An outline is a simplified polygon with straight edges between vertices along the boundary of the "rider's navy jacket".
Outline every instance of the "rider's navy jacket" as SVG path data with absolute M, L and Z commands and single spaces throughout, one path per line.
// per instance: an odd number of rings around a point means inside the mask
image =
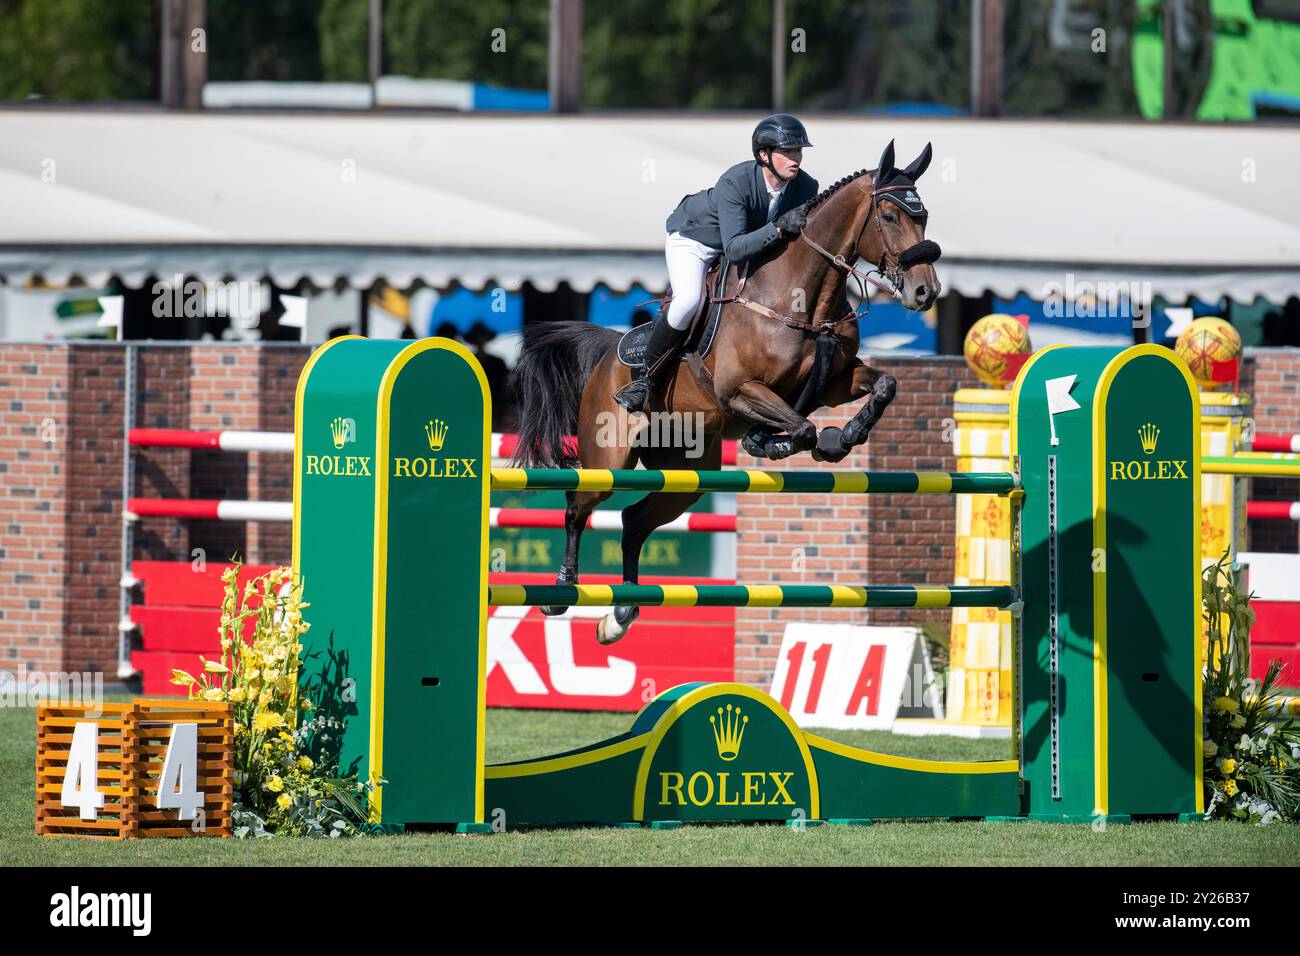
M 712 248 L 721 250 L 733 264 L 750 259 L 780 238 L 767 216 L 770 199 L 759 162 L 751 160 L 737 164 L 724 172 L 714 187 L 684 197 L 665 223 L 668 233 L 677 232 Z M 812 198 L 818 191 L 818 182 L 801 169 L 784 189 L 772 218 Z

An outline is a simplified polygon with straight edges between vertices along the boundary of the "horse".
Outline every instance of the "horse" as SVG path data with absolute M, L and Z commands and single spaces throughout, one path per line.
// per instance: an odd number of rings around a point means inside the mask
M 896 379 L 858 359 L 858 315 L 848 306 L 847 281 L 850 274 L 895 294 L 908 309 L 925 311 L 942 290 L 933 264 L 939 255 L 938 245 L 923 237 L 928 216 L 914 186 L 931 161 L 930 144 L 907 168 L 896 169 L 892 140 L 874 170 L 858 170 L 808 199 L 805 229 L 752 263 L 733 294 L 725 296 L 712 350 L 703 362 L 683 359 L 650 399 L 649 415 L 694 416 L 703 452 L 690 459 L 684 446 L 640 441 L 626 434 L 610 440 L 610 423 L 628 420 L 611 398 L 632 376 L 616 355 L 620 332 L 580 321 L 545 322 L 526 329 L 520 359 L 511 379 L 519 409 L 520 433 L 513 464 L 517 467 L 615 469 L 720 468 L 723 439 L 742 437 L 742 447 L 755 456 L 775 460 L 812 449 L 815 459 L 836 462 L 863 443 L 896 394 Z M 623 510 L 623 582 L 637 584 L 641 547 L 653 531 L 683 514 L 701 494 L 653 491 Z M 566 546 L 556 584 L 576 584 L 581 536 L 591 512 L 611 491 L 567 491 Z M 866 397 L 866 402 L 845 427 L 817 430 L 807 416 L 818 407 L 838 406 Z M 640 608 L 619 606 L 598 623 L 598 640 L 607 646 L 624 637 Z M 859 259 L 875 264 L 883 282 L 854 268 Z M 561 614 L 568 608 L 548 605 L 543 614 Z M 563 439 L 577 434 L 577 454 Z

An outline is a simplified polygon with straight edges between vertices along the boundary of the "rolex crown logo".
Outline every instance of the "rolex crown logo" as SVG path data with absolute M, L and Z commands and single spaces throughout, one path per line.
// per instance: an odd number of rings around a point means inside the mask
M 446 423 L 439 419 L 435 419 L 426 423 L 425 430 L 430 451 L 439 451 L 443 446 L 448 429 Z
M 727 703 L 725 710 L 721 707 L 717 708 L 717 716 L 710 716 L 709 720 L 712 727 L 719 757 L 725 761 L 733 761 L 738 755 L 745 727 L 749 718 L 742 715 L 740 708 Z
M 1155 452 L 1160 431 L 1160 429 L 1151 423 L 1146 423 L 1138 429 L 1138 432 L 1142 447 L 1144 453 L 1149 455 Z
M 355 439 L 354 424 L 353 419 L 335 417 L 330 424 L 331 435 L 334 447 L 338 449 L 343 448 L 346 442 Z

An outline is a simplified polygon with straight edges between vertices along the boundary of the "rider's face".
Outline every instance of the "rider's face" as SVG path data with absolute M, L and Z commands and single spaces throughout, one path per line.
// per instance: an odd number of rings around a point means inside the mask
M 771 149 L 771 162 L 777 174 L 783 179 L 788 179 L 795 175 L 800 167 L 802 158 L 802 149 L 798 148 L 791 149 Z

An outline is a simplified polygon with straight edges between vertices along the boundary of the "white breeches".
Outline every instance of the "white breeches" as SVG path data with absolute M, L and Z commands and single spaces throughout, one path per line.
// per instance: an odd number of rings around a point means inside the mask
M 666 238 L 665 251 L 668 273 L 673 297 L 668 307 L 666 319 L 670 326 L 680 332 L 687 327 L 700 301 L 703 277 L 719 256 L 721 252 L 677 233 L 672 233 Z

